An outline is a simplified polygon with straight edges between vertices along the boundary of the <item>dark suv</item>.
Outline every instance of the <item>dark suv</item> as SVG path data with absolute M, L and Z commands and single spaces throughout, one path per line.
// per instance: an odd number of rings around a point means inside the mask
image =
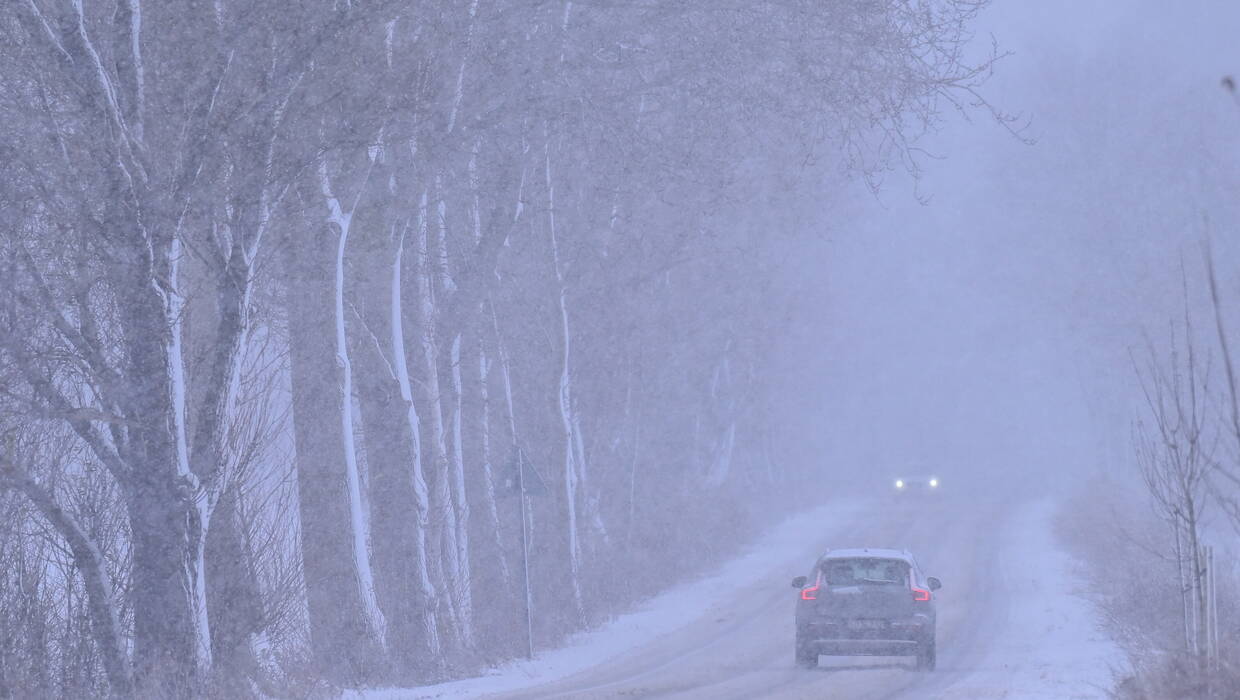
M 796 664 L 809 668 L 817 667 L 819 655 L 915 656 L 918 670 L 933 670 L 936 661 L 935 636 L 936 616 L 934 594 L 942 585 L 937 578 L 924 576 L 912 555 L 905 551 L 885 549 L 849 549 L 829 551 L 818 560 L 809 576 L 798 576 L 791 584 L 800 591 L 796 609 Z

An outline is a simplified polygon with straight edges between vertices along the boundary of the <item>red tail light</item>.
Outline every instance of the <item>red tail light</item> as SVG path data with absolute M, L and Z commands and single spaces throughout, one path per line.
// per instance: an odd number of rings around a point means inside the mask
M 802 589 L 801 594 L 801 599 L 809 601 L 810 600 L 817 600 L 817 594 L 820 588 L 822 576 L 820 571 L 816 576 L 815 585 Z
M 914 587 L 913 586 L 912 591 L 914 600 L 920 602 L 928 602 L 931 598 L 930 591 Z

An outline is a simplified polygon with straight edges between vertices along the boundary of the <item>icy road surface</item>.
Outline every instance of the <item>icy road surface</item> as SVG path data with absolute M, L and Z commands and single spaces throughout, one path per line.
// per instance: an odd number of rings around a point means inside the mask
M 488 676 L 417 689 L 373 691 L 366 698 L 700 698 L 704 699 L 793 698 L 1025 698 L 1104 698 L 1122 656 L 1098 629 L 1093 612 L 1075 593 L 1079 585 L 1068 556 L 1058 549 L 1051 531 L 1054 509 L 1051 503 L 1010 501 L 983 506 L 942 497 L 909 500 L 894 507 L 886 500 L 833 505 L 792 519 L 765 537 L 754 549 L 703 580 L 675 588 L 600 630 L 577 637 L 564 649 L 542 652 L 535 661 L 513 663 Z M 913 671 L 911 658 L 822 657 L 819 670 L 802 670 L 793 665 L 793 576 L 806 573 L 818 551 L 843 546 L 907 547 L 916 555 L 927 573 L 941 578 L 945 586 L 938 594 L 938 670 L 926 674 Z

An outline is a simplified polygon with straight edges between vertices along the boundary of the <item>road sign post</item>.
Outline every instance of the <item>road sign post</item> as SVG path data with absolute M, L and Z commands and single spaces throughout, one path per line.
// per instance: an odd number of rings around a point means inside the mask
M 527 657 L 532 659 L 534 655 L 532 589 L 530 571 L 530 529 L 531 525 L 529 515 L 532 505 L 529 501 L 531 496 L 546 494 L 547 488 L 537 471 L 528 462 L 519 446 L 514 444 L 512 457 L 507 468 L 509 473 L 505 480 L 505 491 L 509 493 L 516 492 L 520 499 L 521 534 L 523 582 L 524 591 Z
M 525 462 L 521 450 L 517 448 L 516 458 L 517 464 L 519 494 L 521 505 L 520 509 L 522 524 L 522 555 L 525 605 L 527 648 L 527 657 L 532 660 L 534 656 L 534 649 L 532 629 L 532 595 L 529 560 L 529 544 L 528 497 L 525 474 Z

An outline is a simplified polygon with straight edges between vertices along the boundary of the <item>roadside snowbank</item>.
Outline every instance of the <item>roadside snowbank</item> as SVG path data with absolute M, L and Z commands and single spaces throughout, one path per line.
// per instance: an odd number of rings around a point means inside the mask
M 1101 629 L 1096 612 L 1079 594 L 1083 582 L 1075 572 L 1070 555 L 1054 540 L 1053 518 L 1058 509 L 1050 501 L 1024 506 L 1007 526 L 999 567 L 1004 589 L 1010 598 L 1003 628 L 988 636 L 991 644 L 975 670 L 933 697 L 948 700 L 987 698 L 1054 700 L 1108 698 L 1116 673 L 1125 663 L 1122 653 Z
M 676 586 L 638 605 L 634 611 L 621 615 L 598 629 L 574 635 L 563 648 L 540 652 L 535 659 L 510 662 L 484 676 L 422 687 L 369 690 L 344 695 L 355 700 L 403 700 L 419 698 L 468 698 L 490 693 L 511 691 L 568 677 L 592 667 L 690 624 L 708 612 L 712 602 L 753 584 L 781 567 L 801 568 L 805 564 L 806 530 L 812 528 L 825 531 L 847 523 L 863 509 L 863 502 L 829 504 L 791 517 L 761 537 L 742 554 L 706 577 Z

